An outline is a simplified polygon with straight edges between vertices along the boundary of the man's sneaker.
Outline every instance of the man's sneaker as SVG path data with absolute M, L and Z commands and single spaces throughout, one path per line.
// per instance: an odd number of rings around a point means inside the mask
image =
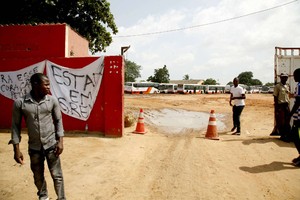
M 49 200 L 49 197 L 40 197 L 39 200 Z
M 282 136 L 279 138 L 282 142 L 283 141 L 288 143 L 292 141 L 288 136 Z
M 280 134 L 276 131 L 275 131 L 271 133 L 270 136 L 280 136 Z
M 293 163 L 294 166 L 299 167 L 300 167 L 300 161 Z
M 233 135 L 240 135 L 240 133 L 241 132 L 237 131 L 232 134 Z
M 298 162 L 300 162 L 300 156 L 298 157 L 293 159 L 292 161 L 294 164 Z

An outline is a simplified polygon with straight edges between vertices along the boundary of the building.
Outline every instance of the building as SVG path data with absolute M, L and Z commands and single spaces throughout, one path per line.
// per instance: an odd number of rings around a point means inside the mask
M 61 66 L 66 67 L 71 70 L 80 69 L 96 61 L 100 57 L 94 57 L 89 55 L 88 41 L 77 33 L 67 24 L 40 24 L 38 25 L 14 25 L 0 26 L 0 77 L 5 77 L 4 74 L 14 73 L 37 63 L 46 62 L 51 62 Z M 84 131 L 87 126 L 89 131 L 103 132 L 105 135 L 116 136 L 122 136 L 124 124 L 123 113 L 124 108 L 123 95 L 124 73 L 124 62 L 122 56 L 106 56 L 103 60 L 103 71 L 100 88 L 88 119 L 82 120 L 63 114 L 64 128 L 68 131 Z M 9 129 L 11 125 L 11 113 L 13 100 L 0 94 L 0 106 L 1 114 L 0 129 Z M 8 90 L 12 88 L 12 83 L 8 83 L 4 78 L 0 78 L 0 88 Z M 28 73 L 26 74 L 21 74 L 27 82 L 30 77 Z M 45 69 L 44 73 L 48 73 Z
M 189 80 L 170 80 L 169 83 L 180 84 L 198 84 L 202 85 L 204 81 L 205 80 L 197 79 L 193 79 L 195 80 L 191 79 Z

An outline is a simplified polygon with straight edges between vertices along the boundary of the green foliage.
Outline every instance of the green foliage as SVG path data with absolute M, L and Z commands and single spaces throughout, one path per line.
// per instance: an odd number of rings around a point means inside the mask
M 188 74 L 187 74 L 183 76 L 183 80 L 189 80 L 190 79 Z
M 165 64 L 163 68 L 159 68 L 154 70 L 154 75 L 149 77 L 148 77 L 147 81 L 162 83 L 169 83 L 170 79 L 169 78 L 169 72 Z
M 251 81 L 251 85 L 263 85 L 261 81 L 257 79 L 252 79 Z
M 264 85 L 266 86 L 274 86 L 274 82 L 269 82 Z
M 253 73 L 249 71 L 250 72 L 243 72 L 238 75 L 239 81 L 240 84 L 244 84 L 249 86 L 250 84 L 251 86 L 252 76 L 253 78 Z
M 141 67 L 142 66 L 138 65 L 134 62 L 127 60 L 125 60 L 125 82 L 135 82 L 137 77 L 138 78 L 141 77 L 140 73 Z
M 217 81 L 211 78 L 206 79 L 203 83 L 203 85 L 217 85 Z
M 105 48 L 111 44 L 112 40 L 111 33 L 106 30 L 108 27 L 114 35 L 119 31 L 114 21 L 114 17 L 110 11 L 110 3 L 105 0 L 72 0 L 68 1 L 58 0 L 24 0 L 20 1 L 16 0 L 12 0 L 3 2 L 0 8 L 0 24 L 31 24 L 33 25 L 41 23 L 65 23 L 71 26 L 72 28 L 89 41 L 89 48 L 93 54 L 100 51 L 105 51 Z
M 261 81 L 257 79 L 253 79 L 253 73 L 249 71 L 247 72 L 243 72 L 238 75 L 240 85 L 241 84 L 243 84 L 249 86 L 259 85 L 263 85 Z

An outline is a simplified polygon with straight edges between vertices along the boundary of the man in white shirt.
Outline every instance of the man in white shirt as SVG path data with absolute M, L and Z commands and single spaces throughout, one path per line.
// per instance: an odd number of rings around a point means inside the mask
M 229 103 L 231 107 L 232 105 L 233 117 L 233 127 L 231 130 L 231 131 L 235 131 L 235 130 L 237 131 L 232 134 L 234 135 L 240 135 L 241 131 L 240 122 L 240 117 L 243 110 L 245 106 L 245 102 L 244 99 L 246 98 L 245 94 L 245 90 L 240 86 L 239 85 L 239 80 L 237 77 L 233 79 L 233 85 L 230 90 L 230 98 Z M 234 104 L 232 104 L 232 100 L 234 100 Z

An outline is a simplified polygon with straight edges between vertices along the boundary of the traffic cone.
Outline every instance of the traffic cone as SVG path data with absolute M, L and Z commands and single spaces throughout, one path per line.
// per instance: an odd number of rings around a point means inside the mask
M 207 130 L 205 137 L 209 139 L 215 140 L 219 140 L 217 132 L 216 120 L 216 116 L 214 110 L 211 110 Z
M 136 127 L 136 131 L 135 129 L 134 133 L 142 134 L 146 133 L 144 125 L 144 122 L 143 109 L 140 109 L 140 112 L 138 120 Z

